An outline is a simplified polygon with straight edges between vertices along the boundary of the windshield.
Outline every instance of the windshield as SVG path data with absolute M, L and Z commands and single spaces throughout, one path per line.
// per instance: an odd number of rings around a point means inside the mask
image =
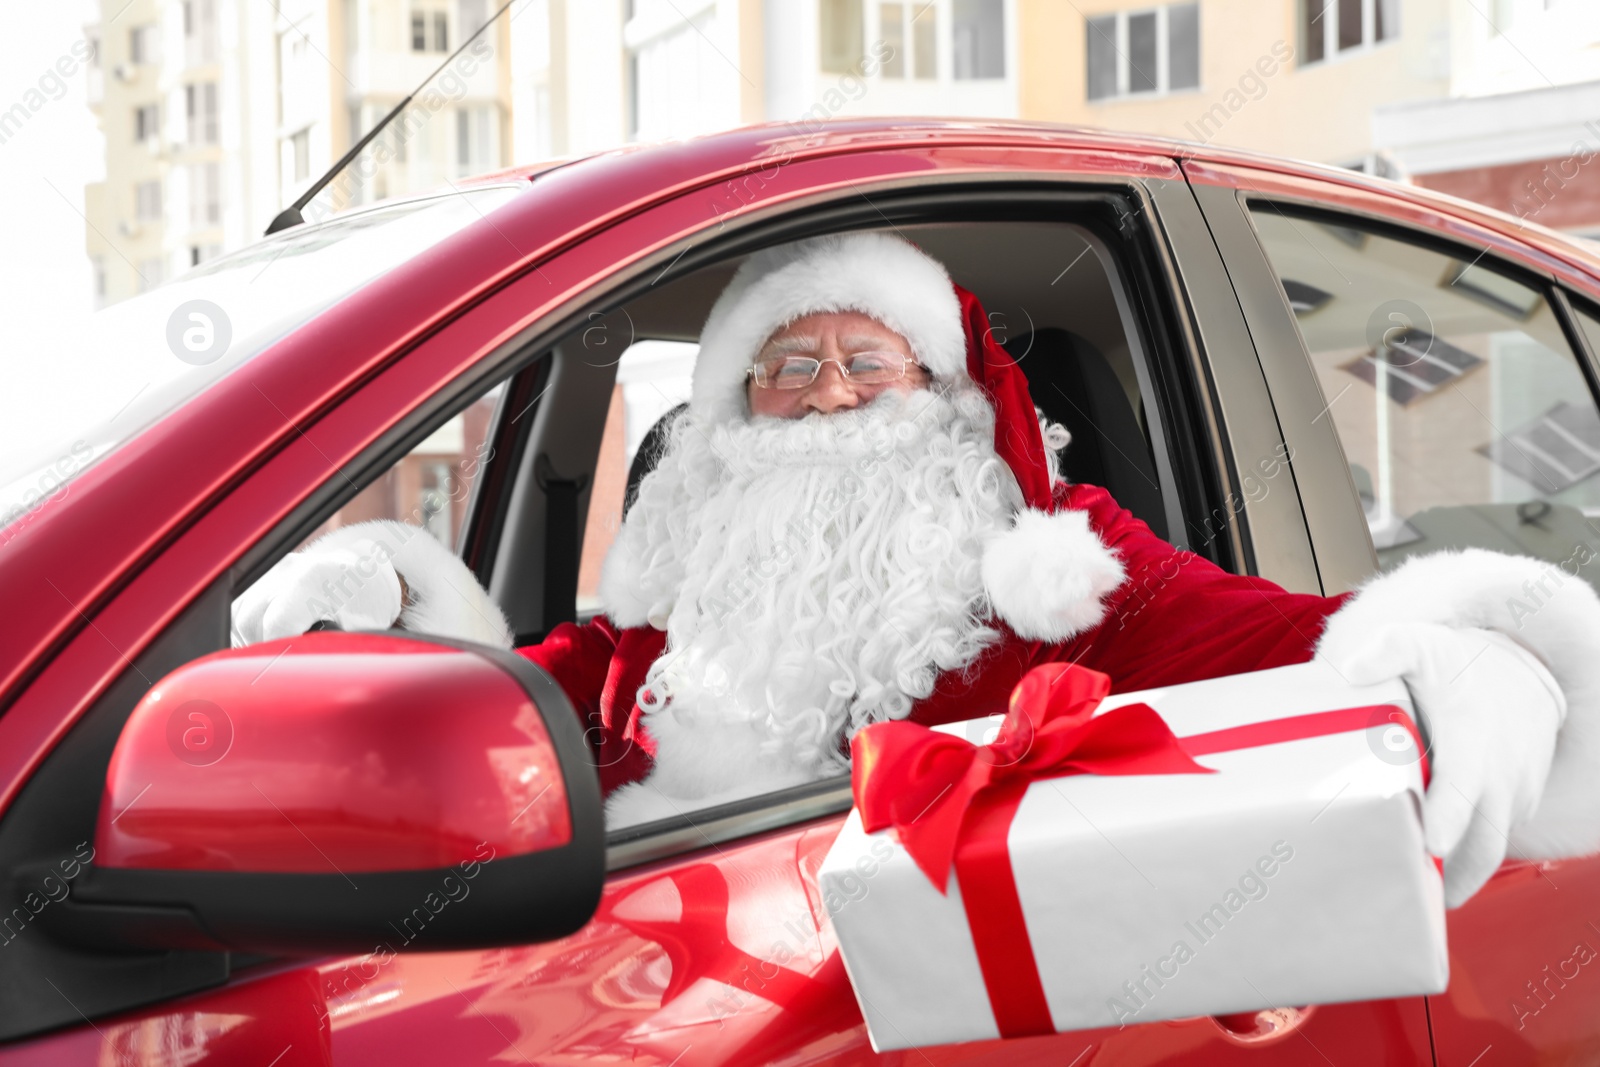
M 51 359 L 46 387 L 18 390 L 9 397 L 0 452 L 0 529 L 32 511 L 82 470 L 349 294 L 484 217 L 527 189 L 520 181 L 380 205 L 287 230 L 204 265 L 163 286 L 96 313 L 67 334 Z

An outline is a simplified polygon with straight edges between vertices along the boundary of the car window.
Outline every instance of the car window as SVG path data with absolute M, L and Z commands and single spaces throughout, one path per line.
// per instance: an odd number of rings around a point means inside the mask
M 458 551 L 465 532 L 464 527 L 475 481 L 490 457 L 489 436 L 494 414 L 506 387 L 503 381 L 444 423 L 316 529 L 308 541 L 340 527 L 377 519 L 396 520 L 424 528 L 449 550 Z
M 437 428 L 325 520 L 296 546 L 297 550 L 340 528 L 374 520 L 394 520 L 424 529 L 450 551 L 459 554 L 467 534 L 466 523 L 480 475 L 494 458 L 493 433 L 496 415 L 507 392 L 507 382 L 501 380 Z M 236 647 L 247 642 L 236 629 L 231 640 Z M 235 600 L 245 593 L 243 588 L 236 590 Z
M 653 427 L 663 416 L 688 400 L 693 368 L 698 349 L 697 344 L 658 340 L 640 340 L 631 344 L 620 357 L 593 481 L 583 535 L 577 593 L 577 611 L 580 617 L 590 617 L 601 609 L 598 591 L 601 565 L 621 523 L 629 479 L 636 455 Z
M 1380 566 L 1389 569 L 1412 555 L 1450 548 L 1480 547 L 1544 558 L 1594 582 L 1600 577 L 1600 412 L 1544 290 L 1494 268 L 1475 250 L 1445 251 L 1349 220 L 1289 212 L 1271 204 L 1252 207 L 1253 221 L 1291 306 L 1348 461 Z

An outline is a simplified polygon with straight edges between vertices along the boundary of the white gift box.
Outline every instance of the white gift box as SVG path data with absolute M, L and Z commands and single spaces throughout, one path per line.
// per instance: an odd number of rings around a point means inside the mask
M 1439 993 L 1448 983 L 1442 879 L 1438 864 L 1425 853 L 1421 819 L 1422 763 L 1408 733 L 1380 720 L 1367 728 L 1194 757 L 1218 773 L 1121 776 L 1074 775 L 1030 784 L 1006 837 L 1016 888 L 1051 1022 L 1057 1032 L 1270 1008 Z M 823 895 L 875 1049 L 880 1051 L 1000 1037 L 955 872 L 942 895 L 888 829 L 868 835 L 854 810 L 818 873 Z M 1320 711 L 1391 704 L 1415 715 L 1403 682 L 1352 687 L 1325 664 L 1313 663 L 1105 698 L 1096 714 L 1141 700 L 1156 709 L 1179 738 Z M 1000 716 L 938 728 L 980 743 L 991 740 Z

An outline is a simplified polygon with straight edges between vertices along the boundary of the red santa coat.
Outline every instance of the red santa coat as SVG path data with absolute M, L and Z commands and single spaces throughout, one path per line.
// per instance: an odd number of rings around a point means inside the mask
M 1289 593 L 1267 580 L 1229 574 L 1203 558 L 1166 543 L 1098 486 L 1060 484 L 1055 488 L 1054 510 L 1084 511 L 1094 532 L 1121 560 L 1128 578 L 1105 600 L 1106 614 L 1101 624 L 1060 643 L 1025 640 L 998 623 L 1005 636 L 965 670 L 941 674 L 932 694 L 914 704 L 910 719 L 930 726 L 1004 712 L 1013 687 L 1030 668 L 1050 662 L 1072 661 L 1109 675 L 1113 692 L 1145 689 L 1309 661 L 1326 620 L 1348 598 Z M 650 666 L 663 653 L 667 634 L 648 626 L 620 629 L 603 615 L 583 624 L 561 623 L 540 643 L 517 650 L 555 676 L 585 723 L 605 793 L 647 776 L 654 750 L 635 698 Z

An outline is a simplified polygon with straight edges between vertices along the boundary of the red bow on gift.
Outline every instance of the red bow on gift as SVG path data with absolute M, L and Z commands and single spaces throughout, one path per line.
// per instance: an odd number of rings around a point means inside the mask
M 1213 773 L 1193 760 L 1155 710 L 1143 703 L 1127 705 L 1094 717 L 1092 713 L 1111 688 L 1105 674 L 1071 664 L 1056 663 L 1033 668 L 1016 686 L 995 742 L 984 746 L 907 721 L 880 722 L 860 730 L 852 741 L 853 795 L 867 833 L 894 826 L 902 844 L 941 893 L 945 892 L 965 821 L 980 810 L 1015 806 L 1033 780 L 1082 773 L 1113 775 Z

